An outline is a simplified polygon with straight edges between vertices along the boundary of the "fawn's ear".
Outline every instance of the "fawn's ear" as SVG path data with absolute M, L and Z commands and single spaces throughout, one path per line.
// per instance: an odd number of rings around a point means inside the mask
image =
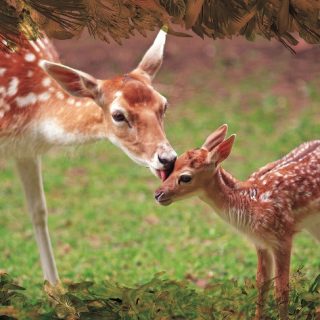
M 152 45 L 145 54 L 138 66 L 133 72 L 136 72 L 141 74 L 151 81 L 155 76 L 160 68 L 163 60 L 164 49 L 166 38 L 167 33 L 161 29 L 157 36 Z
M 209 153 L 210 159 L 211 157 L 211 162 L 214 162 L 216 166 L 217 165 L 223 161 L 230 155 L 232 148 L 236 135 L 234 134 L 227 139 L 220 143 L 213 151 Z
M 58 82 L 65 91 L 74 96 L 79 97 L 89 97 L 95 99 L 98 95 L 98 81 L 92 76 L 86 73 L 66 66 L 61 64 L 55 63 L 50 62 L 45 60 L 40 61 L 40 65 L 52 78 Z
M 223 141 L 226 135 L 228 128 L 227 124 L 224 124 L 221 126 L 208 136 L 203 145 L 202 146 L 203 149 L 205 149 L 210 152 L 211 151 L 219 144 Z

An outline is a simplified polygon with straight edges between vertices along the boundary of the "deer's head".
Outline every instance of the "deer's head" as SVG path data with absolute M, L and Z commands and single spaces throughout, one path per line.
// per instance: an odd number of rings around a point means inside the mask
M 220 163 L 228 157 L 231 151 L 235 136 L 236 135 L 232 135 L 227 139 L 225 139 L 227 131 L 227 125 L 223 125 L 208 137 L 200 149 L 194 149 L 186 152 L 179 156 L 175 163 L 173 171 L 169 177 L 163 182 L 161 187 L 155 191 L 155 198 L 158 203 L 162 205 L 168 205 L 175 201 L 180 200 L 195 195 L 199 195 L 204 187 L 209 184 Z
M 110 141 L 119 147 L 133 160 L 141 165 L 149 167 L 151 171 L 163 180 L 167 178 L 172 169 L 177 155 L 167 140 L 164 130 L 163 120 L 168 104 L 166 98 L 153 88 L 152 81 L 162 63 L 166 35 L 165 31 L 160 31 L 153 44 L 146 53 L 136 69 L 127 74 L 108 80 L 99 80 L 88 74 L 63 65 L 46 61 L 41 62 L 42 68 L 61 85 L 64 90 L 72 96 L 90 98 L 103 109 L 108 137 Z

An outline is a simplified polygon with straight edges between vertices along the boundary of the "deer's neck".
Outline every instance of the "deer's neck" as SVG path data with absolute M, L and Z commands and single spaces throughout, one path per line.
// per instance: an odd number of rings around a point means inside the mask
M 255 194 L 254 189 L 247 188 L 244 183 L 236 179 L 229 173 L 220 167 L 214 174 L 209 184 L 205 187 L 204 192 L 200 197 L 200 198 L 214 208 L 217 214 L 227 222 L 239 229 L 245 229 L 250 225 L 251 217 L 250 203 Z
M 93 142 L 102 139 L 106 139 L 108 136 L 108 129 L 103 110 L 90 99 L 83 99 L 70 97 L 66 97 L 62 100 L 49 101 L 41 106 L 35 118 L 34 125 L 38 134 L 44 141 L 50 145 L 76 145 Z

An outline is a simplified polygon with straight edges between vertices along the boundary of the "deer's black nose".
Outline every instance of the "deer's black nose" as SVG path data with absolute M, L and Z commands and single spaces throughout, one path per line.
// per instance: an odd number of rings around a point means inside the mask
M 173 166 L 177 157 L 176 155 L 168 156 L 165 157 L 158 155 L 158 159 L 160 163 L 167 167 L 169 167 Z

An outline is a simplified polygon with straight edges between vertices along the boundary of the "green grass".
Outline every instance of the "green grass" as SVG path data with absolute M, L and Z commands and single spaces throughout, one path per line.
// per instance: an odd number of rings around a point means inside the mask
M 165 271 L 169 278 L 181 280 L 187 278 L 224 281 L 235 278 L 241 281 L 255 274 L 256 257 L 254 248 L 242 235 L 238 234 L 218 219 L 210 208 L 194 198 L 164 208 L 157 205 L 153 199 L 153 192 L 160 183 L 150 172 L 133 164 L 125 155 L 107 141 L 66 151 L 53 151 L 43 157 L 44 180 L 49 212 L 49 226 L 58 267 L 61 278 L 74 281 L 85 280 L 100 281 L 110 279 L 128 285 L 149 281 L 156 272 Z M 168 137 L 179 153 L 188 148 L 200 146 L 208 134 L 223 123 L 228 123 L 230 133 L 237 133 L 237 139 L 231 156 L 225 163 L 225 167 L 240 179 L 244 179 L 253 171 L 285 154 L 302 142 L 320 137 L 320 96 L 317 82 L 305 84 L 309 102 L 308 108 L 301 108 L 291 104 L 286 96 L 276 96 L 268 93 L 274 81 L 271 75 L 260 76 L 264 70 L 258 70 L 239 83 L 223 80 L 224 67 L 218 65 L 217 74 L 221 76 L 221 85 L 227 90 L 228 95 L 219 95 L 206 86 L 187 100 L 182 99 L 168 111 L 166 118 L 166 129 Z M 0 253 L 0 267 L 13 276 L 26 286 L 33 297 L 39 297 L 42 286 L 42 276 L 31 224 L 25 209 L 21 189 L 11 160 L 0 160 Z M 301 233 L 295 239 L 291 270 L 303 267 L 310 282 L 320 270 L 319 246 L 307 233 Z M 201 84 L 210 75 L 204 72 Z M 165 74 L 166 79 L 172 78 Z

